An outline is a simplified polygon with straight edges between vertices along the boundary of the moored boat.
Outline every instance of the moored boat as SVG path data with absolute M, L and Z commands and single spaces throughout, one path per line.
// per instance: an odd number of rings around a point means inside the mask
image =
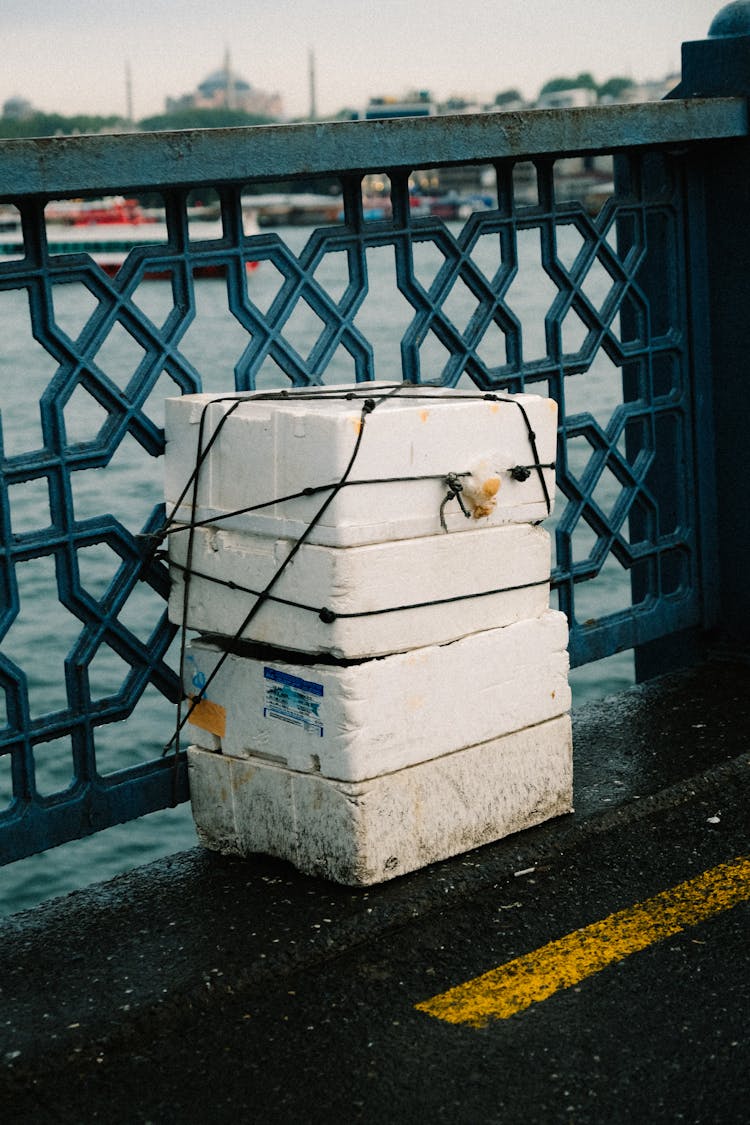
M 168 230 L 164 217 L 142 209 L 136 200 L 113 197 L 91 201 L 59 201 L 49 205 L 45 211 L 47 244 L 50 255 L 88 254 L 109 277 L 115 276 L 132 250 L 148 246 L 169 248 Z M 5 209 L 0 216 L 0 263 L 26 256 L 20 217 L 14 209 Z M 191 244 L 198 244 L 223 238 L 222 222 L 214 217 L 196 218 L 194 211 L 189 233 Z M 194 277 L 222 277 L 226 271 L 224 263 L 197 260 L 191 271 Z M 172 268 L 161 260 L 157 266 L 145 268 L 144 279 L 162 279 L 171 277 Z M 245 212 L 243 216 L 245 234 L 257 233 L 258 227 L 253 212 Z M 247 261 L 246 268 L 251 271 L 259 264 L 255 261 Z

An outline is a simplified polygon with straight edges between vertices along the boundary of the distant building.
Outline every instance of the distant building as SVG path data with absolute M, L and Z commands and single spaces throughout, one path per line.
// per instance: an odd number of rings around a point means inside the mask
M 454 95 L 438 105 L 438 113 L 451 115 L 456 114 L 465 114 L 463 115 L 477 114 L 486 111 L 485 106 L 474 100 L 458 95 Z
M 503 91 L 496 96 L 494 103 L 484 106 L 486 110 L 491 112 L 506 111 L 517 111 L 526 108 L 527 104 L 519 91 L 514 89 Z
M 231 69 L 228 50 L 223 66 L 206 77 L 194 92 L 175 98 L 166 98 L 166 106 L 167 114 L 192 109 L 222 109 L 239 110 L 246 113 L 276 119 L 283 117 L 284 111 L 282 99 L 278 93 L 269 93 L 254 87 Z
M 18 96 L 12 96 L 4 102 L 2 109 L 2 115 L 6 120 L 22 121 L 30 119 L 36 112 L 33 106 L 28 100 Z
M 595 90 L 587 87 L 574 88 L 554 91 L 541 94 L 537 102 L 537 107 L 544 109 L 561 109 L 587 107 L 596 103 L 597 95 Z
M 610 83 L 605 84 L 605 91 L 600 98 L 594 89 L 587 87 L 572 88 L 547 92 L 540 95 L 536 103 L 536 108 L 553 109 L 562 109 L 584 107 L 596 104 L 640 103 L 661 100 L 680 83 L 680 74 L 671 74 L 661 79 L 638 83 L 634 81 L 624 85 L 614 94 L 606 91 Z
M 637 103 L 655 101 L 664 99 L 668 93 L 678 85 L 681 80 L 681 74 L 671 74 L 660 80 L 653 80 L 640 83 L 635 83 L 624 89 L 618 98 L 601 99 L 606 102 Z
M 367 120 L 374 120 L 392 118 L 417 117 L 434 115 L 438 110 L 431 98 L 429 91 L 422 90 L 408 93 L 401 98 L 379 96 L 370 98 L 367 106 L 362 116 Z

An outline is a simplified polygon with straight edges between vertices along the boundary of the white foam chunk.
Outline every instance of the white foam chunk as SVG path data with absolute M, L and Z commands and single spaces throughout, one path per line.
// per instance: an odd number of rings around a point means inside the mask
M 192 808 L 199 839 L 207 847 L 225 853 L 245 856 L 260 852 L 288 860 L 304 872 L 349 885 L 375 884 L 491 842 L 572 810 L 572 757 L 570 721 L 568 715 L 362 783 L 339 782 L 258 761 L 234 758 L 190 746 L 188 762 Z
M 545 494 L 553 501 L 557 411 L 554 401 L 534 395 L 499 395 L 488 401 L 479 392 L 429 387 L 406 387 L 391 399 L 383 396 L 394 384 L 370 383 L 288 392 L 286 397 L 193 395 L 166 400 L 165 490 L 168 510 L 179 522 L 192 523 L 193 488 L 182 494 L 195 469 L 198 447 L 205 449 L 239 396 L 242 401 L 226 420 L 200 468 L 194 519 L 222 520 L 223 527 L 286 539 L 299 539 L 327 499 L 328 506 L 310 533 L 309 542 L 342 546 L 440 533 L 447 474 L 460 474 L 471 519 L 464 517 L 455 498 L 445 505 L 443 515 L 449 531 L 467 531 L 471 526 L 541 521 L 549 514 Z M 359 448 L 346 486 L 332 498 L 329 490 L 306 496 L 295 495 L 307 487 L 331 486 L 343 478 L 362 428 L 362 403 L 368 396 L 379 403 L 366 418 Z M 540 464 L 544 469 L 531 468 L 525 479 L 515 479 L 510 470 Z M 258 504 L 267 506 L 230 517 L 226 514 Z M 537 463 L 528 431 L 535 433 Z
M 467 634 L 542 615 L 549 603 L 550 539 L 545 529 L 529 525 L 506 525 L 460 535 L 440 535 L 343 548 L 304 544 L 272 588 L 274 597 L 298 604 L 266 600 L 242 633 L 242 638 L 294 650 L 351 659 L 396 652 L 452 640 Z M 198 528 L 169 536 L 169 555 L 173 564 L 169 611 L 172 622 L 182 624 L 188 544 L 192 533 L 192 556 L 186 624 L 189 628 L 234 638 L 258 599 L 237 586 L 260 592 L 276 573 L 293 546 L 290 542 L 211 528 Z M 323 607 L 340 616 L 322 620 L 319 611 Z M 234 588 L 211 581 L 233 582 Z
M 557 717 L 569 709 L 567 621 L 563 614 L 549 609 L 541 617 L 468 636 L 453 643 L 350 664 L 286 660 L 229 653 L 208 685 L 205 698 L 192 713 L 186 737 L 197 745 L 233 756 L 269 760 L 301 772 L 315 772 L 334 779 L 356 782 L 387 773 Z M 192 695 L 207 683 L 223 653 L 221 648 L 203 639 L 192 641 L 186 652 L 185 691 Z

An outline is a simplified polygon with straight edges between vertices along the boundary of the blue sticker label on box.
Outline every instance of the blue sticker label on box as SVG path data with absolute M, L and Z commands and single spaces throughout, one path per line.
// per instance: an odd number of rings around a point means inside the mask
M 300 727 L 308 733 L 323 737 L 323 728 L 320 712 L 324 690 L 323 685 L 270 667 L 264 667 L 265 693 L 263 713 L 264 717 L 277 719 Z

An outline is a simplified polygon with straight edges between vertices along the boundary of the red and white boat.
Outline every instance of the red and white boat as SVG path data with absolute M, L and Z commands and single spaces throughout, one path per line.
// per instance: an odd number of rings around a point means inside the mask
M 115 276 L 132 250 L 144 246 L 166 246 L 168 242 L 167 226 L 162 213 L 145 210 L 136 200 L 117 196 L 91 201 L 59 201 L 48 205 L 45 211 L 47 243 L 51 256 L 86 252 L 109 277 Z M 19 214 L 9 207 L 0 212 L 0 262 L 25 257 Z M 221 239 L 223 232 L 221 221 L 204 208 L 189 209 L 189 236 L 192 244 Z M 194 277 L 223 277 L 225 272 L 224 264 L 207 261 L 202 262 L 199 256 L 192 271 Z M 259 228 L 253 211 L 245 211 L 242 216 L 245 234 L 256 234 Z M 170 278 L 172 269 L 160 266 L 153 269 L 147 268 L 143 276 L 147 279 Z M 257 268 L 257 261 L 247 261 L 246 270 Z

